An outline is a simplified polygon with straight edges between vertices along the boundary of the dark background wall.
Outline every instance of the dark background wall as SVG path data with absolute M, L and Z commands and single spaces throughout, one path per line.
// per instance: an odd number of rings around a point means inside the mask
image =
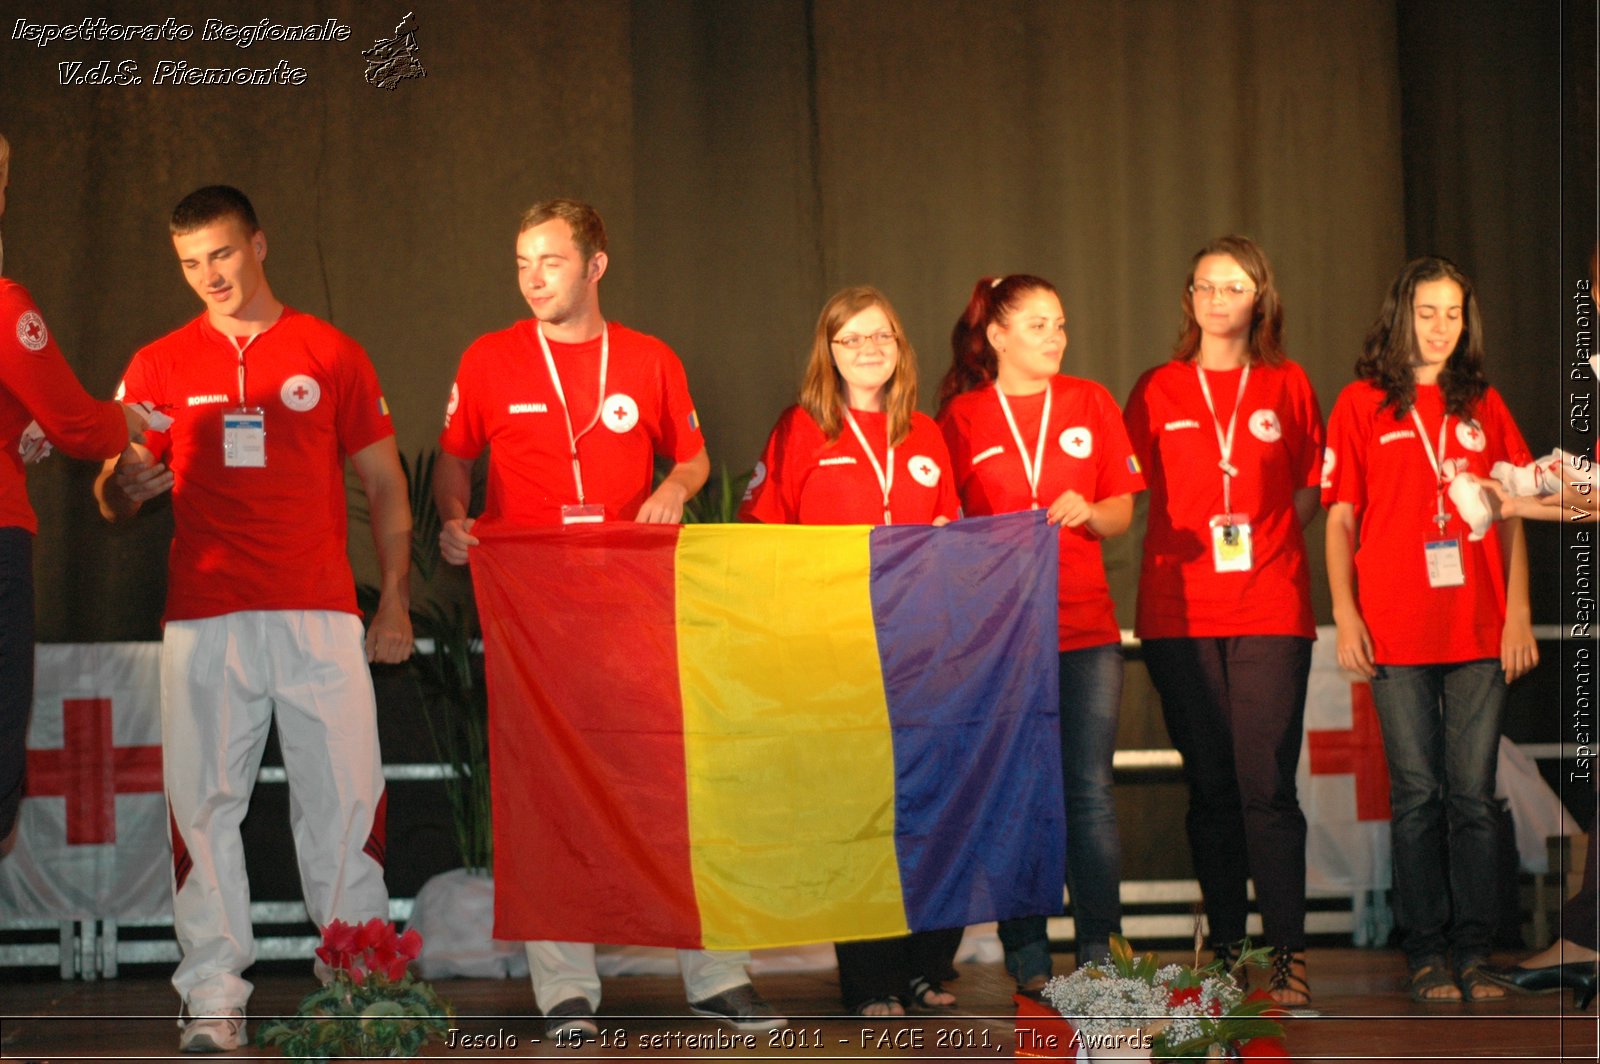
M 1564 415 L 1563 363 L 1571 343 L 1570 295 L 1595 239 L 1594 2 L 1450 0 L 592 0 L 225 3 L 8 0 L 0 30 L 0 128 L 14 145 L 4 269 L 29 287 L 89 389 L 109 396 L 132 350 L 199 312 L 174 263 L 164 218 L 178 198 L 201 183 L 234 182 L 253 196 L 270 241 L 269 272 L 279 298 L 332 321 L 368 347 L 384 381 L 404 451 L 432 444 L 458 355 L 474 337 L 525 315 L 511 269 L 516 216 L 531 201 L 562 193 L 594 201 L 609 222 L 612 265 L 602 289 L 607 315 L 667 339 L 684 358 L 715 463 L 746 470 L 780 409 L 792 400 L 816 312 L 829 293 L 848 283 L 876 283 L 896 302 L 921 357 L 925 408 L 948 359 L 947 334 L 979 275 L 1031 271 L 1060 285 L 1071 331 L 1066 371 L 1103 381 L 1118 397 L 1171 350 L 1185 268 L 1193 249 L 1224 231 L 1252 234 L 1271 254 L 1288 312 L 1288 344 L 1330 408 L 1391 277 L 1408 257 L 1433 251 L 1455 258 L 1481 285 L 1492 377 L 1538 453 L 1555 444 Z M 107 529 L 93 513 L 90 468 L 56 458 L 29 477 L 41 521 L 37 566 L 42 640 L 150 639 L 157 636 L 169 520 L 159 510 L 126 528 Z M 14 38 L 15 19 L 70 23 L 93 14 L 123 23 L 339 19 L 353 29 L 346 43 L 31 44 Z M 366 83 L 360 52 L 413 9 L 425 77 L 387 92 Z M 282 59 L 308 71 L 303 86 L 155 86 L 156 63 L 266 67 Z M 1556 530 L 1534 528 L 1535 621 L 1555 621 L 1562 593 Z M 58 62 L 136 61 L 143 85 L 62 86 Z M 1149 694 L 1133 677 L 1122 745 L 1166 745 Z M 1130 623 L 1141 525 L 1107 554 L 1122 618 Z M 1134 813 L 1168 817 L 1177 791 L 1152 794 Z M 352 553 L 370 575 L 370 549 L 356 528 Z M 1326 585 L 1318 576 L 1319 619 L 1328 620 Z
M 271 19 L 289 24 L 337 17 L 353 29 L 348 43 L 55 43 L 44 49 L 15 38 L 14 19 L 62 23 L 101 13 L 121 22 L 260 19 L 268 6 L 130 2 L 9 4 L 0 44 L 0 127 L 14 143 L 6 273 L 29 285 L 87 385 L 108 395 L 133 349 L 198 311 L 174 267 L 163 218 L 177 198 L 202 182 L 236 182 L 254 196 L 270 241 L 269 271 L 280 298 L 331 320 L 368 346 L 381 372 L 406 452 L 432 442 L 457 355 L 473 337 L 525 314 L 512 282 L 511 247 L 518 210 L 549 194 L 576 194 L 600 205 L 611 230 L 613 264 L 602 293 L 609 315 L 666 338 L 684 356 L 716 463 L 746 469 L 780 408 L 790 401 L 817 308 L 840 285 L 873 282 L 895 299 L 921 355 L 925 402 L 947 361 L 947 332 L 979 275 L 1029 271 L 1061 286 L 1072 336 L 1066 371 L 1104 381 L 1119 397 L 1170 349 L 1184 267 L 1193 248 L 1222 231 L 1251 233 L 1272 255 L 1288 311 L 1289 347 L 1331 405 L 1387 282 L 1406 257 L 1432 250 L 1455 257 L 1481 282 L 1495 379 L 1538 450 L 1553 441 L 1564 282 L 1580 271 L 1594 215 L 1593 125 L 1592 5 L 1287 0 L 1261 3 L 1010 0 L 688 0 L 415 5 L 424 78 L 388 92 L 366 83 L 359 49 L 390 33 L 407 6 L 347 1 L 270 4 Z M 162 515 L 113 531 L 93 519 L 88 469 L 59 460 L 36 472 L 42 637 L 64 641 L 155 635 L 168 528 Z M 308 71 L 299 87 L 152 85 L 161 59 L 207 66 L 294 64 Z M 61 86 L 58 62 L 136 61 L 140 86 Z M 1112 545 L 1113 590 L 1130 617 L 1138 533 Z M 1540 602 L 1554 602 L 1554 568 L 1541 568 Z M 363 569 L 370 551 L 358 532 L 353 548 Z

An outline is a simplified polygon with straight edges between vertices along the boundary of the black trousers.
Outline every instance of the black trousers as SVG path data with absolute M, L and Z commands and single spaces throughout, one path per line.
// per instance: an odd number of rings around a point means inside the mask
M 1296 950 L 1305 948 L 1305 821 L 1297 799 L 1296 780 L 1311 655 L 1310 639 L 1285 635 L 1144 640 L 1144 659 L 1160 697 L 1168 733 L 1182 756 L 1191 798 L 1185 824 L 1214 946 L 1235 943 L 1246 935 L 1247 879 L 1254 879 L 1266 945 Z
M 34 661 L 34 606 L 32 560 L 33 534 L 19 527 L 0 528 L 0 839 L 9 834 L 15 822 L 23 790 L 26 755 L 26 735 L 32 700 Z
M 920 977 L 938 984 L 953 974 L 952 963 L 962 937 L 964 927 L 915 933 L 894 938 L 835 944 L 842 1001 L 846 1009 L 852 1011 L 871 1001 L 891 998 L 908 999 L 911 979 Z

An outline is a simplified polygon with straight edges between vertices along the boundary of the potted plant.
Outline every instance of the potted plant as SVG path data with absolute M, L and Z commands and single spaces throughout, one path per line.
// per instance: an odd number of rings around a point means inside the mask
M 431 1037 L 443 1037 L 455 1021 L 454 1009 L 439 998 L 429 983 L 417 981 L 408 969 L 423 943 L 414 930 L 398 935 L 393 924 L 376 918 L 357 926 L 336 920 L 326 926 L 317 956 L 332 973 L 330 981 L 303 999 L 294 1016 L 275 1020 L 257 1029 L 257 1046 L 279 1045 L 287 1056 L 306 1061 L 324 1061 L 344 1057 L 413 1057 Z

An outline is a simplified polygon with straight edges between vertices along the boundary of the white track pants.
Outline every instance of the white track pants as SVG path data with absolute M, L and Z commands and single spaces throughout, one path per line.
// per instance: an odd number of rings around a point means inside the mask
M 359 617 L 337 611 L 247 611 L 166 625 L 162 661 L 162 715 L 164 779 L 173 836 L 174 923 L 182 957 L 172 981 L 193 1016 L 245 1005 L 252 988 L 240 975 L 256 957 L 241 830 L 274 713 L 290 788 L 290 815 L 305 902 L 311 919 L 320 928 L 335 918 L 355 922 L 389 914 L 384 874 L 384 794 L 373 693 Z
M 593 1009 L 599 1007 L 601 986 L 595 963 L 595 948 L 593 944 L 558 941 L 530 941 L 525 945 L 535 997 L 541 1012 L 548 1013 L 551 1007 L 569 998 L 584 997 Z M 699 1002 L 750 981 L 746 968 L 750 958 L 748 951 L 677 950 L 687 999 L 691 1002 Z

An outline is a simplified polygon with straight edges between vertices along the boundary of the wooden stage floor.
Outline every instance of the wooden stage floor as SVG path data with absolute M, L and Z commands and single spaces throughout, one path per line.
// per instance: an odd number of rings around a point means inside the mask
M 993 1060 L 1013 1057 L 1011 985 L 998 965 L 965 965 L 951 988 L 961 999 L 955 1012 L 874 1023 L 837 1016 L 837 983 L 832 970 L 757 976 L 762 993 L 792 1021 L 770 1046 L 767 1034 L 754 1036 L 754 1048 L 707 1048 L 722 1030 L 724 1047 L 735 1033 L 685 1013 L 681 983 L 675 977 L 636 976 L 607 979 L 600 1020 L 608 1039 L 579 1049 L 559 1048 L 543 1038 L 526 981 L 449 980 L 435 985 L 458 1011 L 463 1034 L 501 1037 L 501 1046 L 486 1048 L 429 1046 L 424 1056 L 494 1061 L 557 1057 L 597 1057 L 638 1060 L 814 1058 L 844 1060 L 915 1057 L 946 1060 Z M 1481 1061 L 1596 1060 L 1596 1006 L 1584 1014 L 1572 1013 L 1570 995 L 1514 996 L 1492 1004 L 1415 1005 L 1400 989 L 1405 963 L 1396 951 L 1313 949 L 1309 963 L 1319 1016 L 1290 1019 L 1287 1025 L 1289 1050 L 1299 1064 L 1341 1061 Z M 175 999 L 163 973 L 144 969 L 111 981 L 85 983 L 0 972 L 0 1058 L 37 1062 L 206 1059 L 176 1054 Z M 278 965 L 251 973 L 256 986 L 251 1006 L 253 1016 L 290 1011 L 311 987 L 311 977 Z M 276 1050 L 249 1049 L 215 1059 L 282 1059 Z

